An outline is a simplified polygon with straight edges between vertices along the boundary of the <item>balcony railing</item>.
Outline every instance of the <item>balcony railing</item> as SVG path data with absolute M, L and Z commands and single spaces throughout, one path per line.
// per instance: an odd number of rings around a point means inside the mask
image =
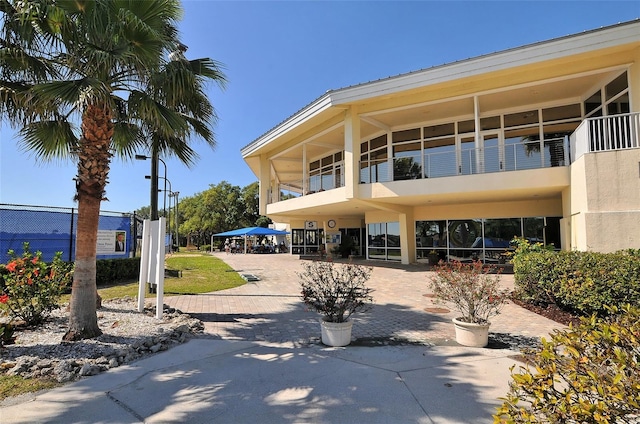
M 489 173 L 495 172 L 523 170 L 562 166 L 566 166 L 565 139 L 557 138 L 544 140 L 541 147 L 540 141 L 525 142 L 458 151 L 419 154 L 368 161 L 361 161 L 360 166 L 360 183 L 366 183 L 396 181 L 403 180 Z
M 591 118 L 584 120 L 572 135 L 570 140 L 571 146 L 571 155 L 572 161 L 587 153 L 640 148 L 640 113 L 631 113 L 605 117 Z
M 322 175 L 315 175 L 308 178 L 305 180 L 298 180 L 285 183 L 281 183 L 277 186 L 280 193 L 280 200 L 285 200 L 332 189 L 345 186 L 343 167 L 334 168 L 340 172 Z M 272 201 L 278 201 L 275 197 Z

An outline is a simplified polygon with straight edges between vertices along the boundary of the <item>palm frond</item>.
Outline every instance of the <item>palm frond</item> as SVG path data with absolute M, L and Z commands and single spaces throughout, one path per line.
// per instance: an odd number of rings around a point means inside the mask
M 183 164 L 189 168 L 195 164 L 199 156 L 195 150 L 183 139 L 175 137 L 165 137 L 167 138 L 152 137 L 152 141 L 160 154 L 165 157 L 177 157 Z
M 141 149 L 146 147 L 148 143 L 147 138 L 138 126 L 125 122 L 117 122 L 114 126 L 114 134 L 112 140 L 112 145 L 115 155 L 122 158 L 132 158 Z
M 151 132 L 160 134 L 163 137 L 168 137 L 174 134 L 181 136 L 186 136 L 189 128 L 182 116 L 171 109 L 156 101 L 146 93 L 137 90 L 131 92 L 128 101 L 128 109 L 132 117 L 143 122 L 151 128 Z
M 220 62 L 207 58 L 200 58 L 200 59 L 189 60 L 189 65 L 192 72 L 211 81 L 216 83 L 222 89 L 226 88 L 228 81 L 224 73 L 224 65 Z
M 37 121 L 26 125 L 20 130 L 19 135 L 21 138 L 21 147 L 33 153 L 39 159 L 46 161 L 71 156 L 78 144 L 78 139 L 74 132 L 74 129 L 68 121 L 62 120 L 53 120 L 51 121 Z

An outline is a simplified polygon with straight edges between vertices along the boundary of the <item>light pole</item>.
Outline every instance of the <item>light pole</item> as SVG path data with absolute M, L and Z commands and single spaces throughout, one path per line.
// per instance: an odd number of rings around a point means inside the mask
M 164 179 L 164 184 L 165 188 L 168 182 L 169 186 L 169 190 L 162 190 L 158 189 L 157 192 L 163 191 L 165 200 L 166 200 L 167 196 L 167 191 L 169 198 L 169 213 L 170 215 L 171 208 L 172 186 L 171 181 L 164 177 L 159 176 L 158 179 Z M 168 218 L 166 222 L 167 227 L 167 231 L 171 240 L 171 222 Z M 166 203 L 163 203 L 163 215 L 166 219 L 168 217 L 166 207 Z M 151 179 L 151 175 L 146 175 L 144 179 Z M 170 242 L 169 252 L 171 252 L 172 247 Z
M 179 192 L 177 191 L 173 192 L 173 196 L 175 196 L 174 206 L 175 222 L 175 228 L 176 248 L 177 246 L 176 251 L 179 251 L 179 221 L 178 204 L 178 200 Z
M 139 155 L 135 155 L 135 160 L 141 160 L 152 159 L 151 174 L 149 177 L 151 181 L 150 199 L 151 221 L 158 220 L 158 199 L 157 195 L 158 191 L 158 174 L 157 169 L 158 161 L 163 163 L 164 169 L 164 177 L 165 181 L 164 190 L 165 191 L 163 209 L 166 208 L 166 192 L 167 170 L 167 165 L 157 154 L 157 150 L 152 148 L 152 156 Z

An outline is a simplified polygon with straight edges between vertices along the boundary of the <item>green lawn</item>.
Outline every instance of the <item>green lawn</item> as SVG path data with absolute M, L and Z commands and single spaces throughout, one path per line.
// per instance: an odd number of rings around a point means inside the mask
M 165 277 L 164 286 L 164 294 L 168 296 L 204 293 L 236 287 L 247 283 L 238 273 L 222 261 L 209 255 L 198 252 L 174 255 L 166 259 L 166 270 L 182 271 L 181 277 Z M 138 281 L 108 286 L 101 286 L 98 290 L 101 297 L 105 300 L 127 296 L 137 297 L 138 289 Z M 147 297 L 156 296 L 147 293 Z
M 174 295 L 204 293 L 236 287 L 247 283 L 239 274 L 222 261 L 207 254 L 195 253 L 175 255 L 166 260 L 166 269 L 182 271 L 182 277 L 177 278 L 171 277 L 166 277 L 164 294 L 169 296 Z M 49 379 L 25 379 L 14 376 L 10 377 L 5 374 L 0 374 L 0 400 L 21 394 L 52 388 L 61 384 Z M 98 291 L 103 300 L 107 300 L 126 296 L 137 297 L 138 289 L 138 281 L 116 284 L 105 287 L 100 287 Z M 69 294 L 61 299 L 61 303 L 69 302 Z M 147 297 L 156 296 L 147 293 Z

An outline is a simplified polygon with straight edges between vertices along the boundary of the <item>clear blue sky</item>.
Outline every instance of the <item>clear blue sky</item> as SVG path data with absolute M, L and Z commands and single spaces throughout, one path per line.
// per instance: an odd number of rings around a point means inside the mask
M 214 151 L 204 144 L 196 144 L 201 159 L 190 170 L 174 159 L 167 159 L 168 174 L 173 190 L 180 192 L 180 198 L 198 193 L 224 180 L 242 187 L 258 180 L 241 159 L 240 149 L 329 90 L 417 70 L 640 18 L 640 1 L 280 1 L 225 1 L 185 0 L 181 29 L 183 42 L 188 45 L 187 58 L 210 57 L 223 63 L 229 81 L 225 91 L 211 85 L 209 93 L 220 119 L 216 130 L 218 146 Z M 38 163 L 31 154 L 18 150 L 13 130 L 4 123 L 0 128 L 0 203 L 73 207 L 75 165 L 71 163 Z M 116 158 L 111 167 L 107 196 L 110 200 L 102 204 L 102 210 L 127 212 L 149 205 L 149 161 L 123 161 Z M 162 196 L 158 207 L 164 206 Z

